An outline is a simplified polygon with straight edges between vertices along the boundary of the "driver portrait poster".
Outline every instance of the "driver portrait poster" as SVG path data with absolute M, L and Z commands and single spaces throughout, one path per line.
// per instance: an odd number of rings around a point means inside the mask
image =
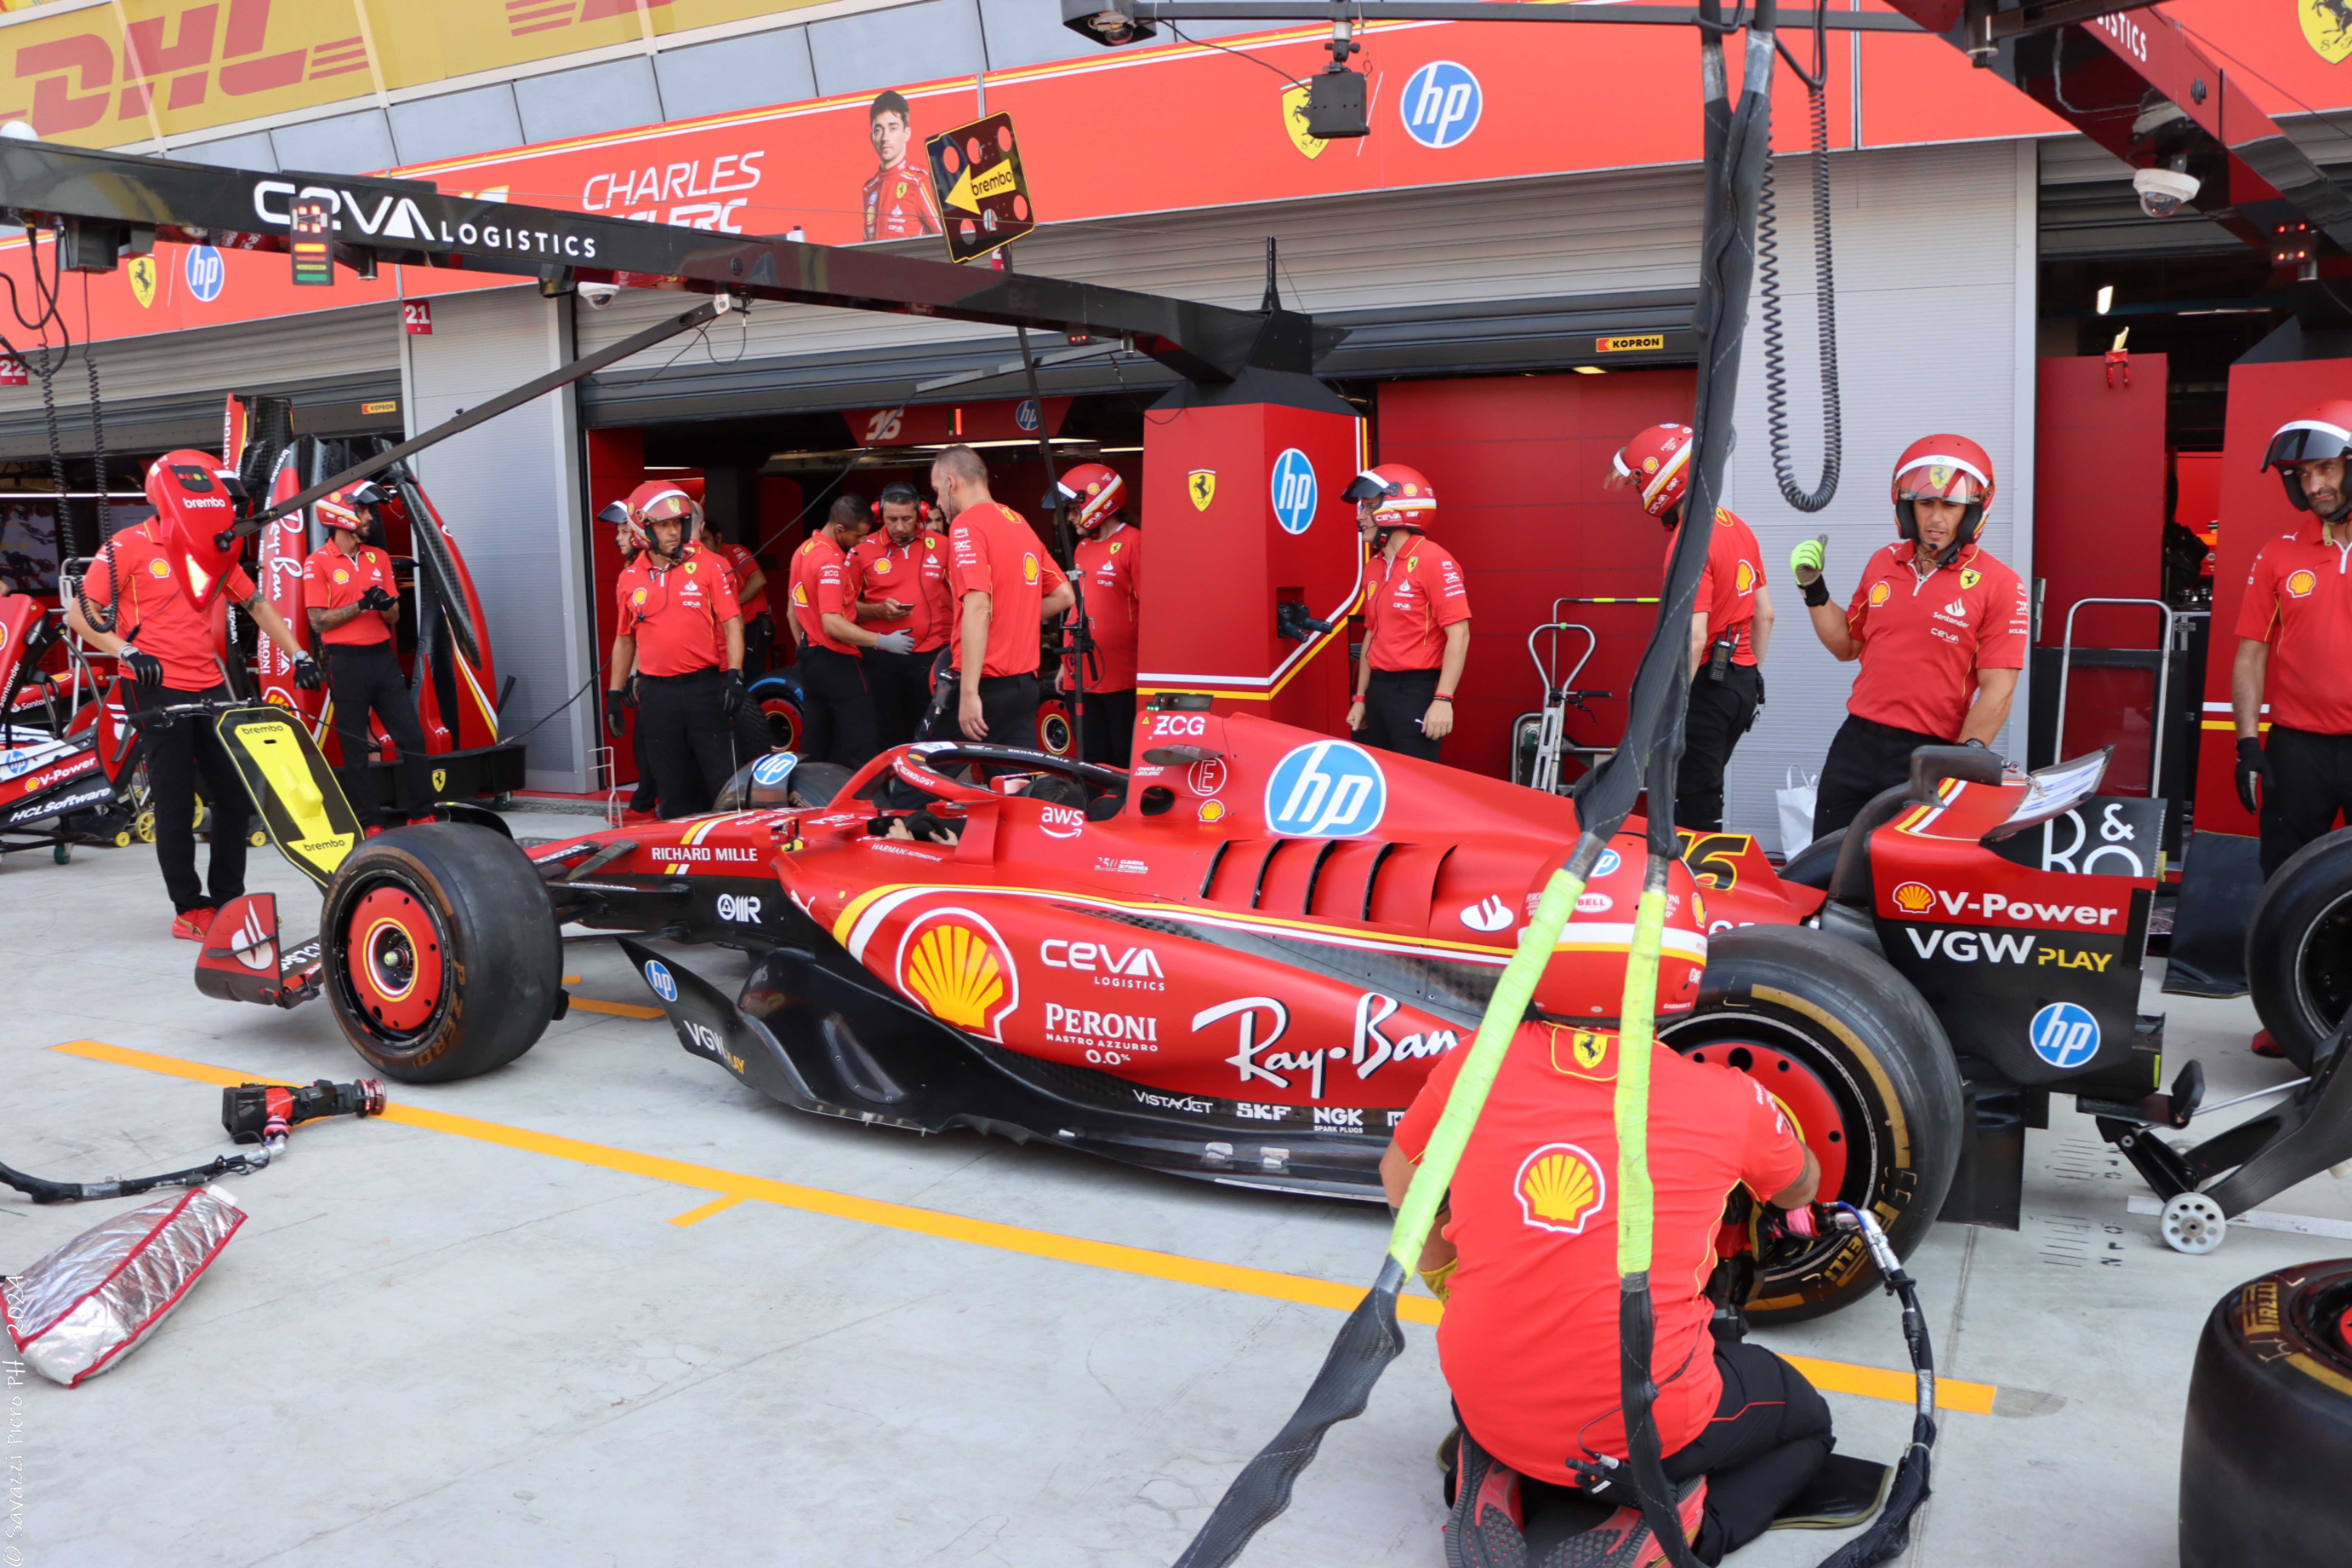
M 878 167 L 863 184 L 863 237 L 866 240 L 909 238 L 943 233 L 919 141 L 912 135 L 912 113 L 908 100 L 896 90 L 884 90 L 868 108 L 868 134 Z

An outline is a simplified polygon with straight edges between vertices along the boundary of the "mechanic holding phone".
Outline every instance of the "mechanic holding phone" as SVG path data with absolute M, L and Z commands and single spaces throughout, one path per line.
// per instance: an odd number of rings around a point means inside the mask
M 1347 724 L 1369 746 L 1432 761 L 1438 760 L 1442 740 L 1454 727 L 1454 697 L 1466 663 L 1471 614 L 1462 568 L 1423 532 L 1437 510 L 1433 488 L 1415 468 L 1386 463 L 1358 475 L 1342 494 L 1357 505 L 1360 533 L 1371 551 L 1365 603 L 1366 636 Z
M 1871 556 L 1850 604 L 1842 613 L 1832 603 L 1822 573 L 1827 535 L 1800 543 L 1790 562 L 1820 641 L 1840 662 L 1862 661 L 1847 703 L 1849 715 L 1833 740 L 1820 777 L 1812 830 L 1816 840 L 1848 826 L 1874 795 L 1909 779 L 1911 752 L 1919 746 L 1958 743 L 1987 748 L 2008 718 L 2029 640 L 2030 609 L 2025 583 L 1977 541 L 1994 492 L 1993 464 L 1980 447 L 1962 437 L 1937 434 L 1912 443 L 1896 463 L 1891 489 L 1901 539 Z
M 642 729 L 663 818 L 702 814 L 737 766 L 733 721 L 744 700 L 742 623 L 730 570 L 699 547 L 700 510 L 682 489 L 663 481 L 647 481 L 598 514 L 599 520 L 621 526 L 636 556 L 622 569 L 615 587 L 619 626 L 612 646 L 604 713 L 606 730 L 616 739 L 624 732 L 634 676 Z
M 878 644 L 864 656 L 865 672 L 872 698 L 878 750 L 911 742 L 931 700 L 930 667 L 948 640 L 949 619 L 946 608 L 947 540 L 923 527 L 921 497 L 913 485 L 898 479 L 887 485 L 875 507 L 876 528 L 850 555 L 850 581 L 856 600 L 855 619 L 862 629 L 882 636 L 907 634 L 910 646 L 902 653 Z
M 934 460 L 930 479 L 941 510 L 950 521 L 950 584 L 957 604 L 956 631 L 950 645 L 954 675 L 953 729 L 962 738 L 992 743 L 1033 748 L 1036 745 L 1037 671 L 1042 657 L 1041 622 L 1069 608 L 1076 595 L 1026 521 L 991 497 L 985 462 L 971 446 L 945 448 Z
M 241 777 L 206 718 L 142 717 L 163 707 L 230 697 L 218 663 L 211 612 L 197 610 L 184 590 L 183 564 L 172 546 L 167 525 L 153 517 L 116 532 L 100 552 L 66 610 L 67 625 L 96 652 L 114 657 L 128 688 L 126 699 L 143 742 L 155 823 L 157 860 L 175 910 L 173 936 L 202 941 L 218 908 L 243 895 L 250 807 Z M 325 677 L 291 629 L 240 567 L 231 565 L 223 582 L 223 595 L 293 659 L 296 685 L 308 691 L 320 689 Z M 206 879 L 200 882 L 194 868 L 194 829 L 199 776 L 214 819 Z M 150 468 L 145 491 L 159 510 L 165 459 L 158 459 Z M 105 631 L 93 625 L 93 608 L 115 605 Z
M 788 594 L 800 638 L 804 728 L 800 754 L 805 759 L 857 768 L 877 753 L 877 710 L 865 653 L 876 649 L 893 654 L 911 653 L 914 639 L 907 630 L 876 632 L 857 625 L 858 594 L 851 556 L 861 549 L 875 520 L 866 501 L 846 490 L 833 500 L 825 523 L 813 531 L 793 556 Z
M 382 538 L 379 509 L 386 496 L 373 481 L 363 480 L 334 491 L 316 503 L 317 515 L 329 530 L 329 541 L 304 562 L 302 602 L 310 631 L 320 647 L 331 685 L 332 721 L 340 751 L 345 793 L 368 837 L 383 832 L 389 816 L 403 821 L 431 816 L 426 743 L 396 656 L 394 635 L 398 620 L 398 590 L 390 556 L 367 540 Z M 398 754 L 402 810 L 387 814 L 380 805 L 369 752 L 371 710 L 380 719 Z

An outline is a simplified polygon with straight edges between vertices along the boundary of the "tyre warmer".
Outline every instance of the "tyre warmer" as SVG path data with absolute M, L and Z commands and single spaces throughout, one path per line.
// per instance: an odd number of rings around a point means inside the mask
M 0 1281 L 0 1311 L 17 1352 L 40 1374 L 70 1387 L 115 1366 L 179 1304 L 244 1222 L 247 1215 L 227 1193 L 207 1186 L 163 1198 L 111 1217 L 60 1247 L 20 1275 Z

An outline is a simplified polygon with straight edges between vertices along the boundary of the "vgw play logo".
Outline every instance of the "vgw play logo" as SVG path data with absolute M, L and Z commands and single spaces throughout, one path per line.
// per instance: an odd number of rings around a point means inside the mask
M 1369 833 L 1378 826 L 1385 811 L 1385 777 L 1368 752 L 1353 744 L 1334 740 L 1293 749 L 1276 766 L 1267 784 L 1264 811 L 1270 829 L 1278 835 L 1303 837 L 1348 837 Z
M 1460 144 L 1475 129 L 1483 110 L 1483 93 L 1475 74 L 1456 62 L 1439 60 L 1424 65 L 1409 79 L 1398 103 L 1406 132 L 1422 146 L 1442 150 Z

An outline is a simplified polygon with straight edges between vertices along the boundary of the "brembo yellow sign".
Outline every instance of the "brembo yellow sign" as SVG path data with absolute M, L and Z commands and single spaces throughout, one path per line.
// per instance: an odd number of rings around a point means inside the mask
M 92 147 L 193 133 L 205 128 L 430 84 L 445 79 L 798 8 L 813 0 L 59 0 L 0 17 L 0 118 L 27 118 L 45 139 Z

